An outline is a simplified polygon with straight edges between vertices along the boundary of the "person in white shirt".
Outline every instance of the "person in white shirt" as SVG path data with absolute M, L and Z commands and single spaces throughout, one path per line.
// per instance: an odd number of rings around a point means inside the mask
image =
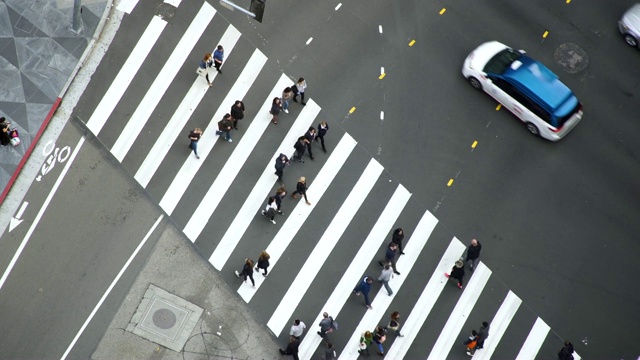
M 296 319 L 291 327 L 290 331 L 290 335 L 295 337 L 299 339 L 303 333 L 306 328 L 306 324 L 298 319 Z
M 278 209 L 277 205 L 276 200 L 274 197 L 270 197 L 264 211 L 263 209 L 260 213 L 270 219 L 271 223 L 275 225 L 276 223 L 274 219 L 276 213 Z

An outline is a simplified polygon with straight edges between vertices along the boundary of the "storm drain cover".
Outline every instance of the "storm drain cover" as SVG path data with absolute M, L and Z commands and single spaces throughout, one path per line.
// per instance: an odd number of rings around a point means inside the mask
M 555 60 L 567 73 L 574 74 L 586 69 L 589 63 L 589 56 L 581 47 L 573 43 L 563 43 L 555 50 L 554 57 Z
M 178 352 L 182 350 L 185 344 L 196 325 L 203 311 L 203 309 L 183 299 L 165 291 L 151 284 L 147 290 L 143 298 L 129 324 L 127 330 L 139 336 Z

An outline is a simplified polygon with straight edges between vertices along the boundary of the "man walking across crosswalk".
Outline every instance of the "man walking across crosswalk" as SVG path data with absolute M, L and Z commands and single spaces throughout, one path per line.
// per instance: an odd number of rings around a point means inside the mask
M 393 291 L 389 285 L 389 281 L 393 276 L 393 270 L 389 264 L 384 264 L 383 270 L 378 278 L 378 279 L 383 285 L 388 293 L 389 296 L 393 295 Z
M 404 233 L 402 228 L 396 228 L 392 236 L 392 240 L 391 241 L 397 245 L 399 249 L 399 253 L 400 255 L 404 255 L 403 249 L 403 245 Z
M 305 323 L 298 319 L 296 319 L 292 325 L 290 329 L 290 335 L 295 337 L 299 339 L 303 334 L 306 327 Z
M 307 150 L 312 161 L 314 158 L 312 151 L 312 144 L 316 137 L 316 130 L 314 127 L 310 127 L 306 133 L 304 135 L 306 142 Z
M 326 121 L 321 121 L 318 126 L 318 130 L 317 135 L 315 139 L 316 143 L 319 139 L 320 140 L 322 147 L 322 148 L 325 153 L 327 152 L 326 150 L 324 138 L 329 128 L 329 127 Z
M 364 295 L 365 306 L 369 309 L 372 309 L 371 302 L 369 298 L 369 294 L 371 289 L 371 285 L 373 281 L 373 280 L 370 276 L 365 276 L 354 289 L 353 292 L 356 296 Z
M 390 242 L 385 252 L 385 256 L 383 260 L 378 261 L 378 264 L 383 268 L 385 264 L 389 264 L 393 270 L 395 274 L 400 275 L 400 272 L 398 272 L 396 266 L 397 244 Z
M 278 177 L 278 181 L 282 186 L 283 184 L 283 172 L 286 165 L 289 165 L 289 160 L 287 156 L 285 154 L 281 153 L 275 161 L 275 173 Z
M 338 325 L 332 317 L 326 312 L 323 313 L 323 318 L 319 323 L 320 329 L 321 330 L 316 333 L 319 335 L 324 338 L 324 336 L 325 338 L 327 333 L 330 333 L 338 329 Z
M 231 135 L 232 128 L 233 124 L 232 119 L 230 114 L 225 114 L 223 118 L 223 119 L 218 122 L 218 126 L 219 130 L 216 131 L 216 135 L 222 136 L 223 134 L 225 140 L 231 143 L 232 142 Z
M 481 249 L 481 245 L 479 241 L 475 239 L 472 239 L 470 244 L 468 247 L 467 252 L 466 259 L 466 263 L 472 262 L 471 263 L 470 267 L 472 272 L 476 269 L 479 262 L 479 258 Z
M 214 65 L 219 74 L 223 72 L 219 69 L 223 63 L 224 59 L 224 50 L 222 46 L 223 45 L 218 45 L 213 55 Z
M 231 108 L 230 113 L 232 118 L 234 130 L 238 130 L 238 121 L 243 119 L 244 115 L 245 109 L 244 103 L 240 100 L 236 100 L 234 104 Z

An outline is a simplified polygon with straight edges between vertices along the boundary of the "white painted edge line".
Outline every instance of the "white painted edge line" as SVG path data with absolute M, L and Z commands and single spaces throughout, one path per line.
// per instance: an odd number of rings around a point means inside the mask
M 310 326 L 316 326 L 322 318 L 322 314 L 325 310 L 336 320 L 342 308 L 351 295 L 353 289 L 378 252 L 380 247 L 386 238 L 403 210 L 411 195 L 400 183 L 388 203 L 347 269 L 344 273 L 341 279 L 326 302 L 323 306 Z M 299 356 L 303 359 L 311 359 L 313 356 L 322 339 L 314 333 L 315 331 L 309 329 L 309 336 L 305 336 L 299 347 Z
M 485 343 L 482 351 L 476 351 L 473 357 L 474 360 L 489 360 L 493 354 L 506 330 L 523 301 L 511 291 L 509 291 L 498 311 L 491 322 L 491 332 Z
M 276 266 L 279 259 L 320 200 L 335 177 L 341 169 L 355 147 L 357 143 L 348 133 L 345 133 L 315 178 L 308 180 L 308 186 L 307 195 L 310 201 L 311 205 L 307 205 L 304 201 L 304 197 L 298 200 L 298 203 L 269 245 L 266 250 L 270 257 L 269 261 L 271 271 Z M 242 283 L 238 290 L 239 295 L 248 303 L 259 289 L 264 281 L 265 277 L 259 276 L 255 278 L 255 288 L 249 283 Z
M 320 111 L 320 107 L 312 100 L 309 100 L 293 124 L 269 162 L 266 166 L 241 208 L 227 230 L 209 259 L 210 263 L 217 269 L 221 271 L 229 257 L 241 239 L 246 230 L 255 217 L 257 212 L 261 210 L 266 198 L 277 179 L 275 175 L 274 161 L 280 153 L 290 154 L 296 139 L 307 130 Z M 205 223 L 200 222 L 192 217 L 192 219 L 184 230 L 185 234 L 193 241 L 197 238 L 204 227 Z M 265 113 L 265 121 L 270 120 L 270 115 Z M 272 225 L 265 221 L 268 226 Z
M 388 308 L 399 292 L 408 275 L 412 269 L 438 222 L 437 218 L 427 210 L 423 215 L 406 245 L 404 249 L 406 254 L 399 257 L 396 265 L 398 269 L 403 275 L 395 275 L 389 283 L 394 292 L 390 297 L 382 286 L 372 302 L 372 309 L 367 311 L 356 328 L 356 330 L 351 336 L 347 344 L 352 345 L 342 352 L 339 359 L 356 359 L 360 356 L 357 345 L 362 332 L 375 328 L 381 318 L 383 318 L 387 312 Z M 359 298 L 352 301 L 363 301 Z M 373 273 L 369 275 L 377 279 Z
M 276 336 L 280 334 L 315 278 L 354 217 L 375 185 L 384 168 L 376 160 L 372 158 L 363 173 L 346 198 L 298 273 L 268 322 L 267 325 Z
M 210 218 L 217 208 L 229 187 L 230 187 L 266 129 L 270 123 L 269 119 L 265 114 L 271 106 L 274 97 L 279 96 L 281 92 L 291 81 L 286 75 L 282 74 L 279 80 L 273 88 L 258 112 L 251 122 L 249 127 L 227 161 L 191 216 L 183 231 L 192 242 L 195 242 L 197 238 L 203 230 Z
M 175 7 L 178 7 L 180 4 L 182 0 L 164 0 L 164 3 L 166 3 Z
M 0 279 L 0 290 L 1 290 L 22 252 L 26 246 L 48 206 L 71 166 L 83 144 L 86 138 L 82 137 L 79 141 L 58 178 L 57 179 L 48 195 L 45 199 L 41 208 L 34 219 L 32 224 L 26 234 Z
M 197 77 L 189 91 L 156 141 L 154 145 L 135 175 L 136 179 L 145 189 L 157 170 L 175 141 L 180 135 L 186 138 L 186 134 L 179 132 L 186 124 L 209 88 L 205 80 L 194 72 L 194 76 Z M 229 56 L 233 49 L 241 34 L 235 27 L 229 25 L 218 44 L 224 44 L 226 56 Z M 210 80 L 212 84 L 217 76 L 217 71 L 210 75 Z M 187 139 L 184 144 L 188 144 Z
M 167 24 L 168 23 L 158 16 L 154 16 L 129 56 L 113 81 L 111 85 L 94 111 L 87 123 L 87 126 L 92 133 L 97 136 L 100 132 L 116 106 L 129 86 L 138 70 L 139 70 Z
M 466 285 L 463 292 L 454 309 L 451 313 L 435 344 L 430 353 L 428 359 L 435 360 L 446 359 L 453 345 L 458 339 L 458 337 L 470 313 L 482 292 L 492 273 L 481 261 L 472 275 L 470 280 Z M 443 281 L 448 279 L 442 274 Z
M 121 269 L 96 305 L 78 332 L 61 358 L 63 360 L 67 357 L 69 353 L 73 348 L 75 344 L 95 315 L 110 293 L 136 256 L 164 217 L 165 216 L 161 214 L 139 244 Z
M 525 341 L 525 342 L 515 360 L 534 360 L 542 345 L 549 332 L 550 328 L 542 319 L 538 317 Z
M 181 39 L 176 46 L 133 114 L 122 131 L 111 149 L 111 152 L 121 163 L 127 154 L 170 85 L 173 81 L 178 72 L 195 45 L 204 32 L 217 11 L 205 1 L 200 10 L 193 20 Z
M 419 331 L 425 322 L 447 283 L 446 279 L 442 274 L 451 270 L 451 264 L 461 257 L 466 248 L 464 244 L 454 237 L 449 244 L 431 277 L 414 306 L 411 312 L 402 326 L 403 338 L 397 338 L 387 352 L 386 356 L 392 359 L 403 359 L 413 343 L 420 333 Z
M 120 0 L 118 5 L 116 9 L 125 13 L 130 14 L 133 10 L 137 4 L 139 0 Z
M 207 129 L 212 129 L 204 132 L 198 144 L 198 148 L 200 159 L 190 154 L 176 175 L 160 202 L 160 206 L 164 209 L 170 216 L 202 165 L 213 148 L 219 137 L 215 132 L 217 129 L 217 123 L 225 114 L 229 112 L 236 100 L 242 100 L 257 78 L 268 58 L 260 51 L 260 50 L 256 49 L 245 67 L 215 113 Z M 249 141 L 253 142 L 247 154 L 247 157 L 260 138 L 269 122 L 267 122 L 259 133 L 255 131 L 251 134 L 243 136 L 241 143 L 245 143 Z M 227 187 L 215 189 L 223 195 Z

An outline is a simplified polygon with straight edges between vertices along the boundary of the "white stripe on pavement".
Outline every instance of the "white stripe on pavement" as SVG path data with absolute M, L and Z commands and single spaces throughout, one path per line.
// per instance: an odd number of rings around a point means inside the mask
M 463 326 L 487 282 L 491 274 L 491 270 L 486 267 L 481 261 L 473 273 L 469 282 L 464 286 L 464 290 L 454 309 L 451 313 L 435 344 L 430 353 L 428 359 L 435 360 L 446 359 L 453 345 L 457 340 Z M 443 282 L 446 279 L 442 273 Z
M 394 292 L 390 297 L 386 291 L 381 288 L 372 302 L 372 309 L 366 312 L 349 340 L 347 344 L 356 346 L 350 346 L 342 352 L 339 359 L 343 360 L 350 359 L 357 359 L 359 356 L 357 345 L 362 332 L 368 330 L 373 330 L 379 322 L 385 315 L 389 306 L 398 293 L 407 277 L 425 246 L 438 221 L 429 211 L 426 211 L 416 227 L 411 237 L 403 249 L 406 254 L 399 257 L 396 265 L 399 271 L 402 275 L 396 275 L 390 282 L 390 286 Z M 363 301 L 359 299 L 356 301 Z
M 111 149 L 111 152 L 121 163 L 137 138 L 171 83 L 172 83 L 178 71 L 214 16 L 216 11 L 213 7 L 206 2 L 204 2 L 200 10 L 188 28 L 150 87 Z
M 361 276 L 366 270 L 375 256 L 390 231 L 403 210 L 411 195 L 400 183 L 391 198 L 356 255 L 343 275 L 341 279 L 311 325 L 311 327 L 316 326 L 322 318 L 322 313 L 326 311 L 336 320 L 342 308 L 352 293 L 355 284 L 360 280 Z M 299 347 L 299 356 L 303 359 L 311 359 L 320 343 L 322 339 L 313 330 L 309 330 L 309 334 L 305 336 Z
M 383 168 L 373 157 L 364 171 L 327 228 L 300 270 L 268 322 L 268 326 L 274 334 L 279 335 L 297 307 L 313 281 L 326 261 L 346 229 L 374 186 L 383 170 Z
M 299 200 L 298 204 L 288 217 L 286 221 L 272 240 L 266 250 L 270 257 L 269 261 L 271 272 L 280 258 L 295 236 L 324 194 L 331 183 L 344 164 L 355 147 L 357 143 L 349 134 L 345 133 L 338 144 L 329 157 L 316 177 L 312 180 L 307 192 L 307 196 L 310 200 L 311 205 L 307 205 L 304 201 L 304 196 Z M 264 277 L 259 276 L 255 278 L 255 289 L 250 283 L 242 283 L 238 291 L 241 297 L 248 303 L 264 281 Z
M 92 133 L 97 136 L 103 127 L 130 84 L 164 29 L 167 22 L 158 16 L 154 16 L 134 48 L 98 105 L 90 118 L 87 122 L 87 126 Z
M 188 157 L 173 180 L 159 204 L 170 216 L 184 194 L 191 182 L 213 148 L 219 137 L 214 133 L 217 128 L 217 123 L 225 114 L 229 113 L 232 106 L 236 100 L 242 100 L 257 78 L 267 60 L 266 56 L 257 49 L 256 49 L 243 70 L 217 110 L 198 143 L 198 152 L 201 159 L 198 159 L 190 153 Z M 254 133 L 243 136 L 241 143 L 252 142 L 246 146 L 242 148 L 250 148 L 246 154 L 245 160 L 258 141 L 268 124 L 268 122 L 264 122 L 261 131 L 254 131 Z M 228 186 L 215 188 L 217 192 L 223 195 Z M 238 174 L 225 174 L 221 172 L 219 176 L 223 177 Z M 281 92 L 283 88 L 279 88 Z
M 140 167 L 135 174 L 135 178 L 142 186 L 146 188 L 151 179 L 164 159 L 166 155 L 179 135 L 185 136 L 188 135 L 180 132 L 188 121 L 209 88 L 204 79 L 200 76 L 195 74 L 196 79 L 185 97 L 160 135 L 149 153 Z M 222 37 L 219 43 L 224 45 L 227 57 L 233 49 L 241 34 L 235 27 L 230 24 Z M 214 72 L 209 76 L 212 83 L 215 79 L 218 72 Z
M 402 338 L 396 338 L 386 356 L 391 359 L 403 359 L 414 341 L 420 333 L 420 330 L 434 306 L 446 284 L 443 274 L 451 269 L 451 264 L 460 258 L 466 249 L 464 244 L 454 237 L 445 251 L 441 259 L 431 277 L 414 306 L 411 312 L 402 326 L 401 330 L 405 336 Z
M 517 357 L 516 356 L 516 360 L 534 360 L 542 345 L 550 329 L 550 328 L 542 319 L 538 317 L 528 336 Z
M 510 290 L 490 324 L 490 332 L 489 336 L 485 342 L 482 350 L 476 351 L 473 357 L 474 360 L 486 360 L 490 359 L 498 345 L 507 328 L 522 302 L 520 298 L 511 291 Z
M 320 107 L 312 100 L 309 100 L 301 112 L 260 176 L 251 192 L 247 197 L 243 205 L 230 225 L 209 259 L 210 262 L 216 269 L 221 270 L 237 245 L 251 222 L 256 217 L 256 213 L 261 209 L 264 202 L 277 178 L 274 174 L 274 161 L 280 153 L 290 154 L 292 146 L 302 133 L 304 134 L 320 111 Z M 192 217 L 184 230 L 187 237 L 193 241 L 197 238 L 206 224 L 200 219 Z M 257 121 L 269 122 L 270 115 L 263 112 L 265 119 Z
M 130 14 L 133 10 L 137 4 L 139 0 L 120 0 L 116 9 L 125 13 Z

